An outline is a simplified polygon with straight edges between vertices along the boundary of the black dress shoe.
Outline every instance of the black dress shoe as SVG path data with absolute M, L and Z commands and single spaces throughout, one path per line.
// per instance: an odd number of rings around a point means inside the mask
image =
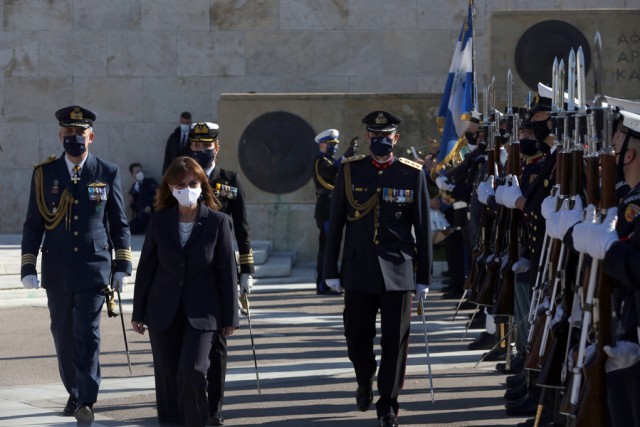
M 528 394 L 528 385 L 525 381 L 523 383 L 515 387 L 509 389 L 505 392 L 504 397 L 505 401 L 509 402 L 510 401 L 512 402 L 520 400 Z
M 90 405 L 82 405 L 78 407 L 75 413 L 75 417 L 78 423 L 86 423 L 91 424 L 94 420 L 94 414 Z
M 483 354 L 484 359 L 485 363 L 487 361 L 498 361 L 505 360 L 507 352 L 505 348 L 502 348 L 498 347 L 488 353 Z
M 524 357 L 516 357 L 511 360 L 509 369 L 507 371 L 506 362 L 501 362 L 496 365 L 496 370 L 501 373 L 506 375 L 513 374 L 521 373 L 524 369 Z
M 512 375 L 506 378 L 506 384 L 508 388 L 512 388 L 518 385 L 523 382 L 526 382 L 527 378 L 526 372 L 524 370 L 514 375 Z
M 74 415 L 77 408 L 77 403 L 73 397 L 69 396 L 68 400 L 63 410 L 63 416 L 70 416 Z
M 528 416 L 535 415 L 537 409 L 538 403 L 538 399 L 533 398 L 530 394 L 520 400 L 512 403 L 514 404 L 506 406 L 506 414 L 510 416 Z
M 372 402 L 373 398 L 372 385 L 368 386 L 358 386 L 356 393 L 356 402 L 358 407 L 360 411 L 365 412 L 368 410 Z
M 496 343 L 496 339 L 495 335 L 484 332 L 482 332 L 478 338 L 472 342 L 468 344 L 468 350 L 478 350 L 485 349 L 490 350 Z
M 221 413 L 222 412 L 214 412 L 213 414 L 209 415 L 208 422 L 209 425 L 216 426 L 223 426 L 224 424 L 224 418 Z
M 379 422 L 380 427 L 397 427 L 398 425 L 396 418 L 394 415 L 385 415 L 387 416 L 380 417 Z

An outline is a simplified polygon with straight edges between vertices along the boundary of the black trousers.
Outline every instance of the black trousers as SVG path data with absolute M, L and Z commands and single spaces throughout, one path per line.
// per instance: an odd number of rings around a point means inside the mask
M 316 288 L 317 292 L 325 292 L 329 290 L 328 286 L 324 282 L 323 266 L 324 254 L 326 243 L 326 236 L 327 234 L 329 221 L 327 220 L 323 221 L 316 218 L 316 222 L 319 229 L 318 250 L 317 259 L 317 263 Z
M 211 414 L 222 411 L 227 365 L 227 338 L 219 334 L 215 334 L 209 355 L 210 365 L 207 374 L 208 407 Z
M 91 405 L 96 402 L 101 378 L 99 361 L 100 343 L 100 325 L 101 311 L 105 301 L 104 293 L 98 287 L 80 292 L 73 292 L 62 289 L 47 289 L 48 306 L 50 314 L 52 334 L 57 356 L 59 372 L 63 383 L 68 393 L 80 405 Z
M 397 414 L 399 409 L 398 396 L 403 386 L 406 367 L 406 361 L 409 341 L 412 292 L 386 292 L 375 294 L 346 290 L 345 295 L 345 308 L 343 314 L 348 355 L 353 364 L 358 385 L 369 386 L 376 371 L 376 363 L 373 345 L 376 334 L 376 317 L 379 310 L 381 318 L 381 356 L 377 384 L 379 396 L 376 406 L 378 417 L 390 414 Z
M 194 329 L 190 324 L 185 314 L 181 310 L 168 329 L 161 331 L 149 331 L 153 357 L 158 417 L 160 424 L 192 426 L 205 426 L 208 418 L 207 392 L 207 382 L 206 377 L 209 366 L 209 353 L 214 336 L 218 331 L 206 331 Z

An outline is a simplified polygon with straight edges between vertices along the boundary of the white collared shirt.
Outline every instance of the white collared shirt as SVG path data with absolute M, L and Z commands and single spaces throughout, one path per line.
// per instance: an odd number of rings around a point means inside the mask
M 73 171 L 73 167 L 75 166 L 74 162 L 73 164 L 65 154 L 64 157 L 67 166 L 68 172 L 69 170 L 70 177 L 73 177 L 74 172 Z M 85 157 L 78 165 L 80 166 L 81 170 L 83 166 L 86 161 L 86 158 Z

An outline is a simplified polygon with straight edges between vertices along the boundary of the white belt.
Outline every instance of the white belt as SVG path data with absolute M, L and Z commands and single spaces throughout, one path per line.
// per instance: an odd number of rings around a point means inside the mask
M 454 202 L 452 206 L 453 206 L 453 209 L 460 209 L 465 208 L 469 205 L 465 202 L 459 201 L 458 202 Z

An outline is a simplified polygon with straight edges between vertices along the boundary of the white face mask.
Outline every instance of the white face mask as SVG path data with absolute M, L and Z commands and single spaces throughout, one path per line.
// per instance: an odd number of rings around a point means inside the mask
M 197 201 L 201 194 L 201 187 L 193 188 L 188 187 L 180 190 L 173 188 L 172 193 L 180 205 L 186 207 L 190 207 L 194 205 Z
M 141 171 L 140 171 L 135 174 L 136 181 L 143 181 L 144 177 L 144 173 Z

